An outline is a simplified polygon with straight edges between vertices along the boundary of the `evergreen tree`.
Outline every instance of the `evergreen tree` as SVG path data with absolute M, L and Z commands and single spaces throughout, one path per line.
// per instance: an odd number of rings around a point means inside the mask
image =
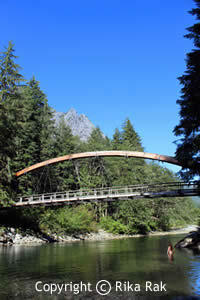
M 112 145 L 113 150 L 120 150 L 122 143 L 122 137 L 120 132 L 118 128 L 117 129 L 116 127 L 115 132 L 113 136 Z
M 107 141 L 103 135 L 99 127 L 98 127 L 94 129 L 93 130 L 87 144 L 88 150 L 89 151 L 102 151 L 107 149 Z
M 137 133 L 134 129 L 132 123 L 131 125 L 131 121 L 127 118 L 123 125 L 122 130 L 122 136 L 123 148 L 126 148 L 126 150 L 137 151 L 144 151 L 144 150 L 141 143 L 141 139 Z
M 4 51 L 0 53 L 0 171 L 0 188 L 2 196 L 0 200 L 8 202 L 8 199 L 11 198 L 13 190 L 13 179 L 12 175 L 14 170 L 13 160 L 16 156 L 17 146 L 17 140 L 16 136 L 20 126 L 19 121 L 19 117 L 21 113 L 21 105 L 20 84 L 24 81 L 23 76 L 19 72 L 20 66 L 15 63 L 15 59 L 18 57 L 14 55 L 14 45 L 9 41 L 8 47 Z
M 189 179 L 196 175 L 200 177 L 200 21 L 200 0 L 194 0 L 197 6 L 198 7 L 193 9 L 189 12 L 193 15 L 195 15 L 198 21 L 197 23 L 186 29 L 190 32 L 184 37 L 192 39 L 195 47 L 191 52 L 187 54 L 187 69 L 184 75 L 179 78 L 180 84 L 183 86 L 181 90 L 181 99 L 177 100 L 177 102 L 180 106 L 180 120 L 179 124 L 175 127 L 174 131 L 176 135 L 181 137 L 177 144 L 176 157 L 183 167 L 182 168 L 181 174 L 184 178 Z
M 82 165 L 80 169 L 80 187 L 94 187 L 92 188 L 99 187 L 108 186 L 110 182 L 108 173 L 109 171 L 107 160 L 101 157 L 96 157 L 89 160 L 82 162 Z M 93 130 L 89 139 L 86 146 L 86 151 L 98 151 L 109 150 L 110 146 L 110 140 L 102 135 L 101 129 L 97 127 Z
M 17 96 L 18 94 L 19 96 L 19 90 L 18 88 L 22 81 L 24 80 L 22 75 L 18 72 L 21 68 L 17 63 L 16 65 L 15 61 L 18 57 L 14 55 L 15 50 L 14 49 L 14 45 L 10 40 L 8 46 L 4 51 L 0 53 L 0 101 L 1 103 L 5 101 L 8 97 L 13 99 L 16 100 Z
M 78 137 L 74 137 L 72 134 L 70 127 L 67 126 L 64 120 L 65 119 L 61 119 L 57 128 L 56 129 L 55 133 L 54 150 L 54 157 L 61 156 L 68 154 L 72 154 L 72 153 L 76 152 L 76 148 L 77 146 L 80 142 Z M 76 189 L 77 185 L 78 178 L 77 178 L 75 173 L 76 171 L 75 161 L 65 161 L 67 162 L 62 162 L 54 166 L 54 185 L 58 191 Z
M 135 158 L 130 158 L 113 158 L 112 161 L 112 173 L 111 171 L 112 177 L 113 185 L 130 185 L 139 183 L 143 182 L 144 172 L 144 168 L 145 164 L 144 160 L 139 159 Z M 134 129 L 131 121 L 127 118 L 123 124 L 121 133 L 117 128 L 113 137 L 112 144 L 115 150 L 136 151 L 144 151 L 142 146 L 140 137 Z
M 35 87 L 36 88 L 35 93 L 36 98 L 39 98 L 42 103 L 41 108 L 40 106 L 41 111 L 40 112 L 38 128 L 40 136 L 39 137 L 38 150 L 39 154 L 38 161 L 44 161 L 54 157 L 55 130 L 55 121 L 53 118 L 53 112 L 51 108 L 48 103 L 46 96 L 40 88 L 38 82 Z M 37 188 L 37 192 L 53 192 L 52 182 L 52 178 L 54 177 L 54 171 L 51 167 L 47 165 L 47 166 L 40 170 L 39 171 Z
M 20 117 L 20 123 L 21 125 L 17 135 L 18 143 L 17 154 L 15 160 L 15 170 L 19 170 L 26 167 L 41 161 L 43 154 L 42 155 L 43 131 L 44 107 L 46 104 L 46 98 L 44 94 L 40 89 L 38 80 L 37 82 L 34 76 L 28 83 L 28 84 L 21 89 L 22 105 L 22 109 Z M 37 170 L 37 171 L 30 173 L 25 176 L 20 177 L 18 180 L 19 184 L 18 189 L 20 193 L 33 193 L 37 182 L 40 175 L 41 170 Z

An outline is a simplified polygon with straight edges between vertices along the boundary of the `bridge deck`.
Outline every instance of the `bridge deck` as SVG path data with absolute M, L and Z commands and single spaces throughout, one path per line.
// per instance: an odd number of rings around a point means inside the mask
M 148 185 L 138 185 L 122 187 L 113 187 L 94 189 L 90 189 L 71 191 L 58 192 L 54 193 L 41 194 L 29 196 L 25 196 L 17 198 L 13 206 L 18 207 L 26 206 L 47 205 L 53 205 L 75 203 L 81 203 L 95 201 L 110 201 L 123 200 L 137 198 L 137 199 L 144 198 L 172 197 L 196 196 L 200 196 L 200 188 L 196 182 L 191 182 L 187 183 L 181 182 L 177 182 L 173 183 L 169 183 Z

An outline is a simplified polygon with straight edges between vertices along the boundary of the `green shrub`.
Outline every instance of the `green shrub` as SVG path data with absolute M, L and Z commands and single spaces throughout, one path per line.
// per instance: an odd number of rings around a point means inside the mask
M 123 224 L 119 221 L 115 221 L 117 220 L 111 219 L 113 218 L 109 216 L 107 217 L 102 217 L 100 221 L 100 224 L 101 228 L 102 228 L 108 232 L 115 234 L 126 234 L 128 233 L 128 229 L 126 225 Z
M 96 224 L 94 221 L 94 216 L 92 212 L 88 210 L 85 206 L 80 206 L 73 208 L 67 207 L 61 208 L 55 211 L 54 211 L 50 209 L 45 213 L 40 223 L 40 227 L 43 231 L 47 232 L 49 231 L 53 233 L 60 234 L 69 234 L 84 233 L 92 231 L 96 231 Z

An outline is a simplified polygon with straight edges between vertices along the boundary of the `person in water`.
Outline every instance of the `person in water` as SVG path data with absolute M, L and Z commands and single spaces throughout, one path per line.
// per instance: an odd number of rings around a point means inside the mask
M 174 252 L 172 244 L 170 243 L 167 250 L 167 254 L 170 261 L 174 260 L 173 259 Z

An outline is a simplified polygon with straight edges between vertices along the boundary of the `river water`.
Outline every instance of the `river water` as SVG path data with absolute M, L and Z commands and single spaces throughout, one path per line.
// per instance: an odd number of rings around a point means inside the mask
M 184 236 L 182 235 L 172 235 L 170 236 L 156 236 L 92 242 L 80 242 L 64 244 L 47 244 L 38 246 L 0 246 L 0 299 L 112 299 L 153 299 L 157 296 L 162 299 L 184 299 L 188 296 L 195 296 L 188 299 L 200 299 L 200 254 L 189 251 L 175 250 L 174 261 L 169 261 L 166 254 L 168 242 L 174 244 Z M 106 297 L 100 294 L 108 294 Z M 102 279 L 107 281 L 100 282 Z

